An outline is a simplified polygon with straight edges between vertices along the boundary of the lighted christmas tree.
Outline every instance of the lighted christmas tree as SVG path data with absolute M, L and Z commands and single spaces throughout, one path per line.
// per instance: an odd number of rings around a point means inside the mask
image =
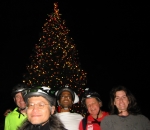
M 58 5 L 57 3 L 54 3 L 54 12 L 49 15 L 47 20 L 46 18 L 46 22 L 42 28 L 43 30 L 41 34 L 42 34 L 39 40 L 39 43 L 35 45 L 34 53 L 30 56 L 31 65 L 27 65 L 28 74 L 27 72 L 23 77 L 23 82 L 30 86 L 41 85 L 50 87 L 53 91 L 54 93 L 62 87 L 66 86 L 64 85 L 69 85 L 79 96 L 80 97 L 84 91 L 87 81 L 86 76 L 87 78 L 87 75 L 81 68 L 78 56 L 78 51 L 77 51 L 74 43 L 72 38 L 70 38 L 68 34 L 70 30 L 65 26 L 65 21 L 61 19 L 59 12 Z M 76 107 L 75 111 L 80 113 L 79 109 L 76 109 L 80 107 L 80 103 L 73 107 Z

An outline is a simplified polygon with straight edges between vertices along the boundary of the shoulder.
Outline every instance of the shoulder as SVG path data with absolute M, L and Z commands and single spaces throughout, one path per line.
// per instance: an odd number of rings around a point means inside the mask
M 48 125 L 50 129 L 54 130 L 58 129 L 56 130 L 65 130 L 64 125 L 60 119 L 55 115 L 51 115 L 49 122 L 48 122 L 44 125 Z
M 71 118 L 78 120 L 82 120 L 83 118 L 84 117 L 80 114 L 76 113 L 70 113 L 69 117 L 70 115 L 70 119 Z
M 102 122 L 106 121 L 110 121 L 115 119 L 119 117 L 116 115 L 108 115 L 104 117 L 102 121 Z
M 104 111 L 102 111 L 102 118 L 104 118 L 104 117 L 109 115 L 109 113 Z
M 18 112 L 16 111 L 17 109 L 16 107 L 14 110 L 7 114 L 6 118 L 8 118 L 12 116 L 16 113 Z
M 18 110 L 17 106 L 13 111 L 9 112 L 12 113 L 18 113 L 17 109 Z
M 107 127 L 111 128 L 111 124 L 112 126 L 115 122 L 119 122 L 119 116 L 117 115 L 108 115 L 104 117 L 101 121 L 101 126 L 104 130 L 106 126 Z
M 140 118 L 144 118 L 149 119 L 144 115 L 140 114 L 138 115 Z
M 60 116 L 64 116 L 69 115 L 69 112 L 62 112 L 54 114 L 59 117 Z
M 83 116 L 81 114 L 77 113 L 70 113 L 76 116 L 82 117 L 83 119 Z
M 106 111 L 102 111 L 103 113 L 108 114 L 110 113 Z
M 118 125 L 116 124 L 121 124 L 119 120 L 119 116 L 117 115 L 108 115 L 106 116 L 101 120 L 101 124 L 99 125 L 101 125 L 101 129 L 108 130 L 115 129 L 113 128 L 115 123 L 116 127 Z M 118 128 L 117 127 L 117 129 L 118 129 Z M 120 129 L 120 128 L 119 127 L 119 129 Z
M 130 115 L 131 118 L 134 118 L 142 120 L 142 121 L 149 120 L 148 117 L 144 116 L 146 115 L 139 114 L 137 115 Z
M 72 116 L 80 117 L 84 118 L 83 117 L 81 114 L 77 113 L 65 112 L 64 112 L 60 113 L 60 114 Z

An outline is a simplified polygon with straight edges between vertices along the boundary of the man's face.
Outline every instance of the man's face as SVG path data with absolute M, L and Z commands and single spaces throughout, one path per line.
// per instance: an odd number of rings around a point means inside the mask
M 61 93 L 59 103 L 61 107 L 66 108 L 71 108 L 72 106 L 72 101 L 73 103 L 72 98 L 72 96 L 70 92 L 66 91 L 65 91 Z
M 97 115 L 99 111 L 102 104 L 103 103 L 99 102 L 94 98 L 87 98 L 85 101 L 87 109 L 88 109 L 88 111 L 93 117 Z
M 125 92 L 123 91 L 118 91 L 117 90 L 116 95 L 114 102 L 114 106 L 115 104 L 119 112 L 121 112 L 126 111 L 129 103 L 128 97 L 127 97 Z
M 14 100 L 16 104 L 19 108 L 23 109 L 27 106 L 26 105 L 22 96 L 21 92 L 20 92 L 16 94 L 14 98 Z
M 54 106 L 50 106 L 49 102 L 44 98 L 41 96 L 37 96 L 39 97 L 31 97 L 28 99 L 27 108 L 27 116 L 29 121 L 33 124 L 40 124 L 47 121 L 49 118 L 51 114 L 52 116 L 53 112 L 54 114 L 55 108 Z

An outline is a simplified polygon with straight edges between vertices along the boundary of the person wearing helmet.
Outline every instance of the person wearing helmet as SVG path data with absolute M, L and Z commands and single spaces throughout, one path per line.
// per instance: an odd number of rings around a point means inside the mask
M 27 119 L 19 129 L 20 130 L 66 130 L 64 127 L 64 126 L 58 117 L 54 115 L 55 111 L 55 106 L 56 102 L 55 97 L 52 96 L 51 92 L 49 87 L 43 86 L 38 86 L 36 87 L 32 87 L 25 92 L 24 95 L 24 99 L 27 105 Z
M 18 84 L 14 86 L 12 90 L 12 93 L 11 94 L 13 98 L 16 105 L 16 108 L 12 111 L 10 112 L 9 110 L 9 114 L 6 115 L 5 119 L 4 130 L 17 130 L 17 129 L 22 123 L 26 118 L 26 105 L 23 98 L 22 94 L 27 88 L 28 87 L 24 84 Z
M 81 102 L 84 107 L 88 110 L 88 115 L 84 117 L 81 121 L 79 125 L 79 130 L 101 130 L 100 125 L 101 121 L 105 116 L 109 115 L 109 113 L 101 110 L 102 104 L 102 100 L 101 102 L 100 96 L 97 92 L 91 91 L 89 91 L 89 88 L 86 88 L 85 91 L 85 93 L 83 97 L 82 98 Z
M 56 99 L 57 97 L 57 102 L 60 107 L 60 112 L 56 113 L 56 116 L 60 118 L 60 119 L 68 130 L 78 130 L 79 128 L 79 124 L 82 119 L 83 119 L 82 115 L 81 115 L 77 113 L 71 113 L 70 110 L 73 104 L 74 104 L 79 102 L 79 98 L 75 92 L 70 88 L 69 87 L 67 84 L 65 87 L 63 87 L 55 93 Z

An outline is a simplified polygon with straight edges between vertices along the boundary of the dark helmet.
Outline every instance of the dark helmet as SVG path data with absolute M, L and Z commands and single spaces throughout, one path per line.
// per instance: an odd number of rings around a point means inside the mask
M 14 97 L 17 93 L 22 92 L 27 89 L 28 89 L 27 85 L 23 84 L 17 84 L 17 85 L 13 87 L 11 95 Z
M 60 98 L 60 96 L 62 92 L 66 91 L 70 92 L 72 96 L 73 104 L 77 103 L 79 100 L 79 98 L 76 94 L 72 89 L 70 89 L 68 85 L 65 85 L 65 87 L 63 87 L 55 93 L 55 95 L 58 101 Z
M 97 92 L 93 91 L 89 91 L 89 88 L 87 88 L 86 87 L 85 92 L 81 100 L 82 105 L 85 106 L 86 106 L 85 101 L 85 99 L 90 98 L 96 98 L 97 101 L 102 102 L 100 98 L 100 96 Z
M 51 106 L 55 106 L 56 102 L 55 97 L 54 99 L 54 95 L 53 97 L 50 90 L 51 88 L 44 86 L 38 86 L 36 87 L 32 87 L 27 90 L 24 94 L 23 97 L 24 95 L 24 99 L 27 104 L 28 97 L 29 98 L 35 96 L 41 96 L 48 100 Z

